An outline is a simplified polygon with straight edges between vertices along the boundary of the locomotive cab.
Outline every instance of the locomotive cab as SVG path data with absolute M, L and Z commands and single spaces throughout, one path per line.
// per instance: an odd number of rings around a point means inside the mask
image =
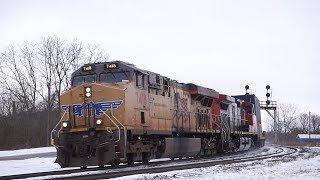
M 61 114 L 60 129 L 55 128 L 52 134 L 52 143 L 57 149 L 57 162 L 63 167 L 71 166 L 80 167 L 84 167 L 94 165 L 102 166 L 106 164 L 114 163 L 116 164 L 120 161 L 119 156 L 119 150 L 116 145 L 121 140 L 121 135 L 125 128 L 123 124 L 126 118 L 125 107 L 125 91 L 129 88 L 133 73 L 115 63 L 107 64 L 97 64 L 85 65 L 72 74 L 72 87 L 67 91 L 61 95 Z

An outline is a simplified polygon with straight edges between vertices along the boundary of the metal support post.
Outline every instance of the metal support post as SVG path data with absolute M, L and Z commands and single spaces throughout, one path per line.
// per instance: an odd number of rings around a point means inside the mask
M 278 143 L 278 130 L 277 115 L 277 111 L 275 108 L 274 113 L 274 142 L 277 143 Z

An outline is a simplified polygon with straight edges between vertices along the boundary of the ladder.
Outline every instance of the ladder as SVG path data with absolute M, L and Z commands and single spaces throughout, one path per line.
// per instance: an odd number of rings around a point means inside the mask
M 104 114 L 113 124 L 114 124 L 117 129 L 113 134 L 115 138 L 115 152 L 117 156 L 118 158 L 119 156 L 120 161 L 125 160 L 126 154 L 127 138 L 127 134 L 126 127 L 115 117 L 113 113 L 113 108 L 111 103 L 111 113 L 110 117 L 105 111 Z

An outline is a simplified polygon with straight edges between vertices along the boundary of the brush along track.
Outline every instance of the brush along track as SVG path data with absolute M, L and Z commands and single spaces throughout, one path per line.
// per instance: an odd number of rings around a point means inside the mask
M 133 166 L 129 166 L 125 165 L 117 167 L 96 168 L 80 169 L 66 170 L 46 172 L 34 173 L 17 175 L 7 176 L 0 176 L 0 179 L 21 179 L 25 178 L 46 179 L 105 179 L 125 176 L 139 174 L 154 173 L 158 173 L 177 170 L 206 167 L 218 165 L 238 163 L 252 161 L 284 156 L 292 154 L 298 151 L 298 148 L 286 147 L 273 147 L 278 149 L 274 152 L 263 154 L 252 154 L 244 155 L 244 153 L 221 157 L 200 158 L 194 159 L 181 160 L 173 161 L 153 162 L 146 165 L 137 164 Z

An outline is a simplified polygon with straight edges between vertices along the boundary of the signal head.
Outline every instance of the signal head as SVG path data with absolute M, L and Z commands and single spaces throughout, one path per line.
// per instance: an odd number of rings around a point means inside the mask
M 249 85 L 246 85 L 245 88 L 247 91 L 249 89 Z
M 267 84 L 266 89 L 269 90 L 270 88 L 269 84 L 268 86 Z
M 271 103 L 270 100 L 267 100 L 266 103 L 268 105 Z

